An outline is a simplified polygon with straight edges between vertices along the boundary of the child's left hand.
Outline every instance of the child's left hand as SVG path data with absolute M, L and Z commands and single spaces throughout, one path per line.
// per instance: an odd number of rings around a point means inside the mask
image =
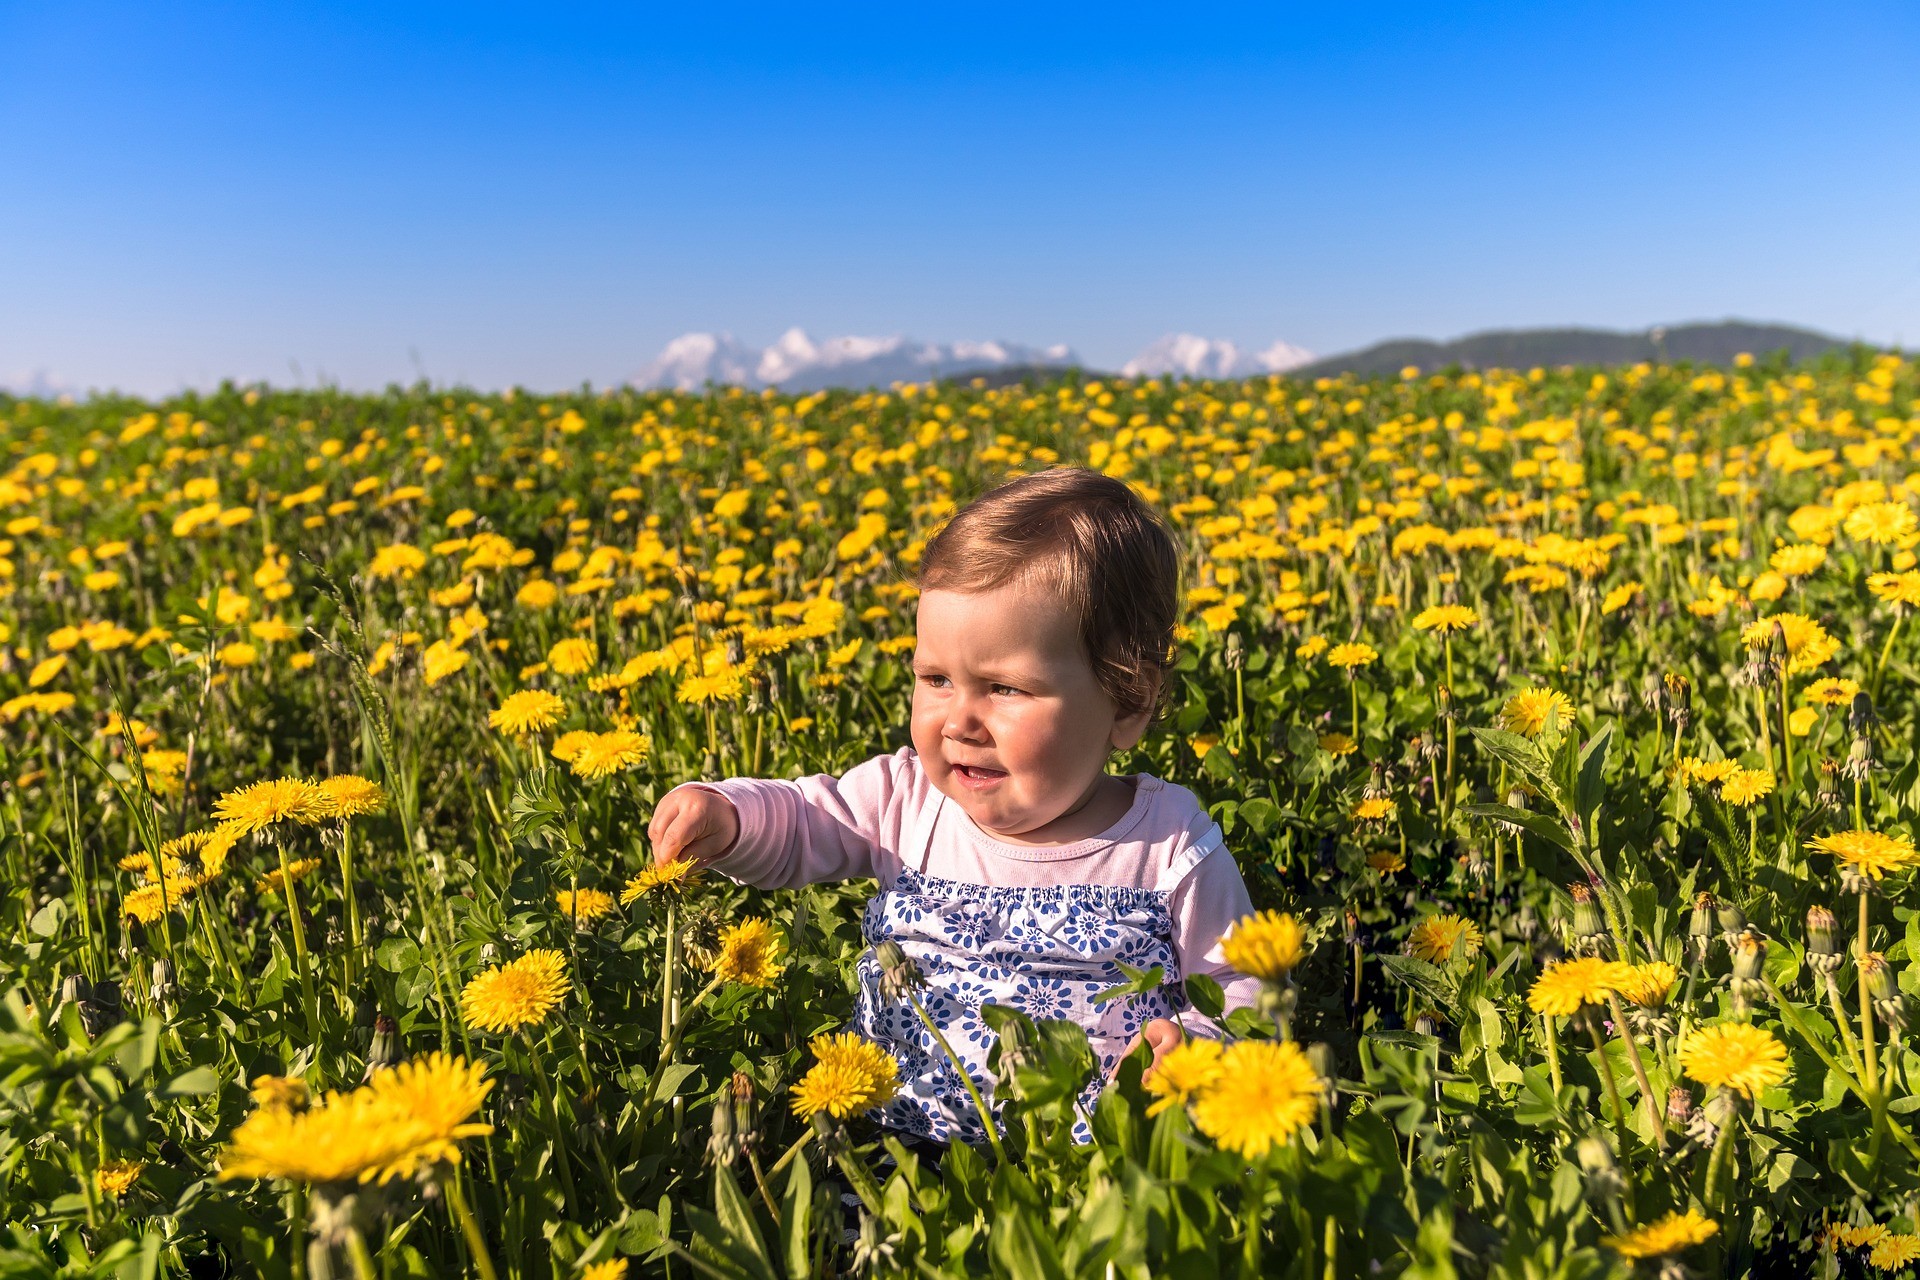
M 1154 1019 L 1143 1028 L 1129 1047 L 1129 1053 L 1144 1040 L 1150 1048 L 1152 1060 L 1144 1074 L 1150 1077 L 1167 1053 L 1184 1041 L 1184 1033 L 1176 1022 L 1166 1019 Z

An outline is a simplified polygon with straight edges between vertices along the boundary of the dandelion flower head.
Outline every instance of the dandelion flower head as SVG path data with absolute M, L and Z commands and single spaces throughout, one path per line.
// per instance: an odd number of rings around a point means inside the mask
M 1269 981 L 1279 981 L 1299 964 L 1303 956 L 1304 932 L 1293 916 L 1268 910 L 1255 913 L 1237 921 L 1221 940 L 1222 953 L 1227 963 L 1239 972 Z
M 1786 1048 L 1769 1030 L 1749 1024 L 1729 1023 L 1705 1027 L 1687 1038 L 1678 1051 L 1679 1064 L 1687 1076 L 1707 1086 L 1728 1088 L 1752 1097 L 1757 1091 L 1783 1081 L 1789 1072 Z
M 564 997 L 568 988 L 563 953 L 550 949 L 538 949 L 479 975 L 468 982 L 461 995 L 461 1011 L 465 1023 L 482 1030 L 505 1033 L 543 1022 Z

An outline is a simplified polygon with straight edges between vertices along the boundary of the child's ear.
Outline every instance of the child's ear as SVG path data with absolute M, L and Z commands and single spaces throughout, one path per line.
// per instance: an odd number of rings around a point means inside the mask
M 1139 743 L 1151 722 L 1159 700 L 1160 688 L 1160 676 L 1156 672 L 1148 696 L 1140 709 L 1117 716 L 1114 725 L 1110 741 L 1112 748 L 1117 751 L 1129 750 Z

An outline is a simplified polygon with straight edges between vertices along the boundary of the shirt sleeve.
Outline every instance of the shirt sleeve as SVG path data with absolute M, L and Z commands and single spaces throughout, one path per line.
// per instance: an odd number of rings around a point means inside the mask
M 909 750 L 865 761 L 840 777 L 823 774 L 792 780 L 734 778 L 713 783 L 686 784 L 718 792 L 734 804 L 741 829 L 732 847 L 712 863 L 713 868 L 739 882 L 764 889 L 801 887 L 808 884 L 871 877 L 889 880 L 897 873 L 899 834 L 911 807 L 918 764 Z
M 1234 923 L 1253 912 L 1252 903 L 1235 859 L 1223 843 L 1201 858 L 1173 889 L 1169 902 L 1175 944 L 1183 976 L 1203 974 L 1219 983 L 1225 995 L 1225 1012 L 1254 1004 L 1260 992 L 1260 979 L 1238 973 L 1224 960 L 1219 941 Z M 1198 1019 L 1188 1028 L 1205 1034 L 1219 1034 L 1205 1019 Z

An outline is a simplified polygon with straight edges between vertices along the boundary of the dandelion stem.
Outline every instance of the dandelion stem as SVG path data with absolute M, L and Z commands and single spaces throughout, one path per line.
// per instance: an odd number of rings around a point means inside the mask
M 1860 1011 L 1861 1039 L 1864 1055 L 1865 1083 L 1876 1101 L 1881 1093 L 1873 1020 L 1872 1002 L 1866 962 L 1869 955 L 1870 903 L 1869 895 L 1863 888 L 1858 897 L 1858 952 L 1856 976 Z
M 347 1250 L 356 1280 L 377 1280 L 378 1273 L 363 1233 L 358 1227 L 349 1227 L 347 1231 Z
M 1543 1015 L 1542 1020 L 1544 1042 L 1548 1057 L 1551 1083 L 1555 1094 L 1555 1108 L 1558 1109 L 1558 1096 L 1563 1087 L 1563 1076 L 1552 1015 Z
M 496 1280 L 496 1275 L 484 1237 L 461 1188 L 456 1174 L 449 1170 L 440 1175 L 439 1184 L 453 1216 L 461 1231 L 481 1280 Z
M 1738 1121 L 1737 1114 L 1728 1117 L 1727 1123 L 1721 1127 L 1711 1154 L 1702 1192 L 1702 1201 L 1710 1208 L 1720 1208 L 1717 1193 L 1720 1181 L 1731 1154 L 1731 1140 L 1733 1128 Z
M 1892 649 L 1904 619 L 1904 610 L 1896 611 L 1895 618 L 1875 667 L 1870 693 L 1871 697 L 1877 707 L 1882 678 Z
M 340 829 L 341 841 L 339 855 L 349 945 L 345 965 L 345 978 L 350 987 L 354 981 L 363 945 L 363 929 L 357 902 L 352 847 L 352 822 L 343 820 Z
M 311 968 L 297 890 L 291 872 L 284 841 L 276 837 L 274 841 L 281 872 L 281 888 L 291 924 L 301 985 L 304 1008 L 316 1070 L 320 1070 L 320 1052 L 322 1045 L 318 1016 L 318 1006 L 312 979 Z
M 1247 1277 L 1260 1277 L 1262 1211 L 1268 1182 L 1268 1170 L 1265 1157 L 1256 1164 L 1242 1205 L 1243 1228 L 1242 1253 L 1242 1274 Z
M 775 1163 L 768 1172 L 768 1177 L 778 1176 L 793 1160 L 815 1136 L 814 1131 L 809 1127 L 802 1134 Z
M 1634 1039 L 1618 994 L 1610 992 L 1608 997 L 1614 1022 L 1622 1037 L 1658 1146 L 1664 1149 L 1667 1139 L 1664 1121 L 1639 1049 Z
M 998 1162 L 1004 1165 L 1007 1161 L 1007 1156 L 1001 1141 L 996 1123 L 991 1115 L 977 1086 L 942 1031 L 931 1018 L 916 995 L 909 993 L 906 997 L 922 1023 L 933 1036 L 959 1075 L 969 1094 Z
M 577 1214 L 585 1211 L 576 1189 L 566 1148 L 564 1131 L 560 1119 L 557 1093 L 547 1073 L 537 1042 L 529 1034 L 528 1045 L 532 1066 L 541 1091 L 546 1099 L 554 1146 L 555 1157 L 567 1203 L 565 1208 Z
M 1583 1016 L 1593 1045 L 1604 1087 L 1614 1114 L 1620 1160 L 1624 1163 L 1628 1157 L 1629 1129 L 1615 1074 L 1600 1032 L 1597 1019 L 1590 1007 Z M 1628 1177 L 1623 1179 L 1625 1206 L 1629 1219 L 1637 1219 L 1632 1180 Z

